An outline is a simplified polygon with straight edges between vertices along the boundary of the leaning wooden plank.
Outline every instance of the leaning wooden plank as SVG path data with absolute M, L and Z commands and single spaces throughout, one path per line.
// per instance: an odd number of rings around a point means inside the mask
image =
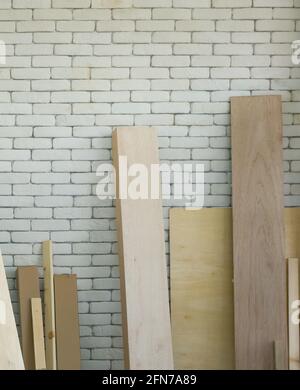
M 232 213 L 231 209 L 216 208 L 193 211 L 182 209 L 171 209 L 170 214 L 171 297 L 172 328 L 175 369 L 234 369 L 233 289 L 232 282 L 233 273 L 232 256 Z
M 0 251 L 0 370 L 24 370 L 24 366 L 21 349 L 11 302 L 4 266 L 2 256 Z
M 42 309 L 41 298 L 31 298 L 32 323 L 33 329 L 33 341 L 34 347 L 35 369 L 37 370 L 46 369 L 45 349 L 44 338 L 43 317 L 42 313 Z
M 258 96 L 254 97 L 234 97 L 231 101 L 232 124 L 231 128 L 232 148 L 233 197 L 234 292 L 235 304 L 235 343 L 236 369 L 274 369 L 273 341 L 282 342 L 282 352 L 285 362 L 285 368 L 288 368 L 288 343 L 287 339 L 286 266 L 284 254 L 283 189 L 282 138 L 282 125 L 281 102 L 280 96 Z
M 121 196 L 119 184 L 120 170 L 124 171 L 124 165 L 120 166 L 119 156 L 126 157 L 129 169 L 134 164 L 142 164 L 149 174 L 152 164 L 159 164 L 157 135 L 153 128 L 118 128 L 113 133 L 113 157 L 117 175 L 117 222 L 120 265 L 121 291 L 125 356 L 125 367 L 132 369 L 172 369 L 173 365 L 171 333 L 168 294 L 167 269 L 165 251 L 162 209 L 161 199 L 132 199 Z M 130 186 L 134 186 L 134 177 L 129 177 L 127 190 Z M 136 167 L 141 169 L 141 165 Z
M 70 275 L 54 275 L 55 299 L 56 336 L 57 356 L 57 369 L 62 370 L 80 370 L 80 345 L 78 307 L 77 288 L 77 277 L 74 273 Z
M 33 266 L 24 266 L 17 268 L 17 280 L 19 300 L 20 323 L 21 335 L 21 340 L 22 352 L 26 371 L 27 370 L 34 370 L 35 368 L 34 349 L 33 344 L 33 332 L 31 310 L 31 298 L 40 298 L 39 280 L 39 276 L 37 267 Z
M 289 366 L 290 370 L 300 370 L 300 351 L 299 324 L 294 322 L 293 315 L 298 306 L 294 307 L 295 303 L 299 301 L 299 258 L 288 258 L 287 262 L 288 270 L 288 302 L 289 336 Z
M 280 341 L 274 341 L 274 345 L 273 343 L 274 349 L 274 369 L 277 370 L 284 370 L 286 369 L 286 365 L 284 353 L 283 343 Z
M 300 208 L 291 207 L 293 208 L 285 208 L 284 212 L 285 222 L 285 258 L 296 258 L 300 259 L 300 238 L 299 240 L 300 234 Z
M 48 370 L 56 370 L 56 357 L 55 324 L 55 314 L 54 291 L 53 271 L 52 248 L 52 241 L 43 241 L 43 256 L 44 278 L 44 289 L 45 331 L 46 358 L 46 365 Z

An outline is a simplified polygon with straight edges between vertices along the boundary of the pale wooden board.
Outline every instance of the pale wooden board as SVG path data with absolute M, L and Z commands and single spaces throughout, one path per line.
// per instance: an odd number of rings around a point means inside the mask
M 154 200 L 149 199 L 145 200 L 117 199 L 116 203 L 117 209 L 118 240 L 120 264 L 121 292 L 125 357 L 125 367 L 132 369 L 173 369 L 173 364 L 168 293 L 167 270 L 166 262 L 163 225 L 162 204 L 160 199 Z M 150 164 L 159 164 L 158 145 L 156 133 L 153 128 L 119 128 L 113 132 L 113 154 L 114 164 L 118 169 L 118 156 L 127 156 L 129 166 L 134 163 L 142 163 L 150 170 Z
M 171 300 L 172 328 L 175 368 L 180 369 L 234 369 L 233 295 L 232 274 L 232 209 L 217 208 L 188 211 L 184 209 L 170 209 L 170 242 L 171 264 Z
M 48 370 L 56 370 L 56 352 L 55 329 L 55 312 L 54 291 L 53 270 L 52 247 L 52 241 L 43 241 L 43 256 L 44 278 L 44 299 L 45 321 L 45 336 L 46 358 L 46 365 Z
M 33 333 L 34 356 L 35 360 L 35 369 L 37 370 L 46 369 L 45 349 L 44 338 L 43 317 L 42 313 L 42 309 L 41 298 L 31 298 L 32 323 Z
M 2 257 L 0 252 L 0 370 L 24 370 L 24 366 L 22 354 L 12 307 L 5 271 Z
M 17 281 L 19 301 L 20 324 L 21 332 L 21 340 L 22 352 L 26 371 L 27 370 L 34 370 L 35 368 L 34 350 L 33 343 L 33 330 L 32 326 L 31 303 L 31 298 L 36 298 L 40 297 L 39 280 L 39 276 L 37 267 L 33 266 L 24 266 L 17 268 Z
M 284 212 L 285 222 L 285 258 L 296 258 L 300 259 L 300 208 L 296 208 L 285 208 Z
M 56 336 L 57 354 L 57 370 L 80 370 L 80 337 L 79 324 L 78 309 L 77 286 L 77 277 L 74 273 L 70 275 L 54 275 L 55 299 Z
M 284 255 L 283 190 L 282 137 L 282 123 L 281 100 L 279 96 L 258 96 L 254 97 L 235 97 L 231 99 L 231 116 L 233 203 L 234 284 L 235 318 L 235 345 L 236 369 L 273 369 L 275 365 L 273 349 L 274 341 L 280 342 L 282 346 L 282 354 L 286 363 L 284 368 L 288 368 L 287 312 L 286 291 L 286 265 Z
M 287 258 L 288 274 L 288 302 L 289 324 L 289 366 L 290 370 L 300 370 L 300 353 L 299 328 L 299 324 L 294 324 L 292 321 L 293 308 L 293 302 L 297 300 L 299 301 L 299 258 Z

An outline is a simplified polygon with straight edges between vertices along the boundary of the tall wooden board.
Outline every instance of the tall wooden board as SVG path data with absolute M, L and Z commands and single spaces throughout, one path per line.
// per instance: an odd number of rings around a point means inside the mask
M 56 343 L 55 339 L 56 335 L 55 330 L 55 313 L 54 290 L 53 270 L 52 247 L 52 241 L 43 241 L 43 256 L 44 278 L 44 289 L 45 331 L 46 362 L 47 370 L 56 370 Z
M 57 369 L 62 370 L 80 370 L 80 343 L 78 309 L 77 286 L 77 278 L 75 274 L 70 275 L 54 275 L 55 302 L 56 335 L 57 365 Z
M 123 330 L 126 367 L 132 369 L 172 369 L 173 365 L 171 332 L 168 293 L 167 268 L 166 262 L 163 225 L 162 204 L 160 199 L 122 199 L 118 197 L 121 189 L 118 185 L 120 172 L 124 167 L 119 165 L 119 156 L 127 156 L 128 169 L 134 164 L 143 164 L 149 174 L 152 164 L 159 164 L 158 145 L 155 129 L 150 128 L 117 128 L 113 134 L 113 158 L 117 173 L 117 199 L 116 204 L 120 265 L 121 293 L 123 320 Z M 129 177 L 126 189 L 134 184 L 134 177 Z
M 171 209 L 170 214 L 170 242 L 171 264 L 171 300 L 172 328 L 175 368 L 180 369 L 234 369 L 233 295 L 232 275 L 232 209 L 217 209 L 205 209 L 194 211 L 188 211 L 184 209 Z
M 284 368 L 288 368 L 288 360 L 286 282 L 286 265 L 284 255 L 283 189 L 282 166 L 282 127 L 281 98 L 277 96 L 258 96 L 254 97 L 234 97 L 231 101 L 232 172 L 233 176 L 233 231 L 235 326 L 235 345 L 236 369 L 273 369 L 275 365 L 273 349 L 274 341 L 281 343 L 282 347 L 282 354 L 286 363 Z
M 285 228 L 285 258 L 296 258 L 300 259 L 300 208 L 296 208 L 292 207 L 292 208 L 284 208 Z
M 33 344 L 34 348 L 35 368 L 37 370 L 46 369 L 45 349 L 44 338 L 44 333 L 43 320 L 42 309 L 41 298 L 31 298 L 32 323 L 33 331 Z
M 38 268 L 34 266 L 23 266 L 17 268 L 17 280 L 19 300 L 20 325 L 21 333 L 21 343 L 25 369 L 28 370 L 34 370 L 35 368 L 34 348 L 33 339 L 33 331 L 31 309 L 31 298 L 40 298 L 39 279 Z
M 0 254 L 0 370 L 23 370 L 24 366 L 21 349 L 11 302 L 4 266 L 1 253 Z

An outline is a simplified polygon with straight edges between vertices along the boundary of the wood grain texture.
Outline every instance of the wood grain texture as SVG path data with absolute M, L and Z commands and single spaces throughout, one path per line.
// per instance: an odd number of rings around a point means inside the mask
M 296 258 L 300 259 L 300 208 L 291 208 L 284 208 L 285 228 L 285 258 Z
M 288 365 L 286 282 L 286 265 L 284 255 L 283 190 L 282 141 L 282 125 L 281 98 L 277 96 L 259 96 L 255 97 L 236 97 L 231 99 L 231 121 L 233 192 L 233 234 L 234 256 L 234 290 L 235 312 L 235 343 L 236 369 L 274 369 L 274 360 L 273 345 L 275 341 L 282 343 L 282 351 L 287 369 Z
M 0 254 L 0 370 L 24 370 L 24 366 L 22 354 L 19 340 L 14 316 L 7 282 L 3 261 L 1 253 Z
M 77 286 L 77 277 L 74 273 L 70 275 L 54 275 L 55 301 L 56 335 L 57 357 L 57 369 L 62 370 L 80 370 L 80 339 L 79 324 L 78 309 Z
M 232 252 L 232 209 L 205 209 L 194 211 L 188 211 L 184 209 L 170 209 L 170 242 L 171 264 L 171 300 L 172 328 L 175 368 L 180 369 L 234 369 L 233 288 L 232 279 L 233 275 Z
M 42 307 L 41 298 L 31 298 L 32 323 L 33 333 L 34 359 L 35 357 L 35 369 L 38 370 L 46 369 L 45 347 L 44 340 L 44 331 L 43 322 Z
M 292 319 L 293 313 L 296 309 L 292 306 L 294 301 L 299 301 L 299 258 L 287 258 L 288 276 L 288 299 L 289 337 L 289 370 L 300 370 L 300 351 L 299 324 L 293 323 Z
M 160 199 L 120 199 L 118 182 L 119 176 L 119 156 L 127 156 L 129 168 L 133 163 L 144 164 L 150 172 L 151 164 L 159 164 L 157 135 L 153 128 L 118 128 L 113 133 L 113 158 L 117 173 L 117 199 L 116 203 L 119 254 L 120 260 L 121 296 L 122 305 L 124 346 L 125 352 L 125 367 L 132 369 L 173 369 L 173 364 L 167 274 L 163 225 L 162 204 Z M 128 181 L 128 187 L 133 182 L 132 176 Z
M 44 278 L 44 299 L 45 321 L 45 335 L 46 357 L 46 364 L 48 370 L 56 370 L 56 343 L 55 339 L 56 335 L 55 328 L 55 310 L 54 291 L 53 270 L 52 247 L 52 241 L 43 241 L 43 256 Z
M 39 280 L 38 267 L 32 266 L 17 267 L 17 279 L 19 302 L 20 323 L 21 335 L 21 340 L 22 352 L 26 371 L 27 370 L 34 370 L 35 368 L 34 348 L 33 339 L 33 333 L 31 309 L 31 298 L 40 298 Z

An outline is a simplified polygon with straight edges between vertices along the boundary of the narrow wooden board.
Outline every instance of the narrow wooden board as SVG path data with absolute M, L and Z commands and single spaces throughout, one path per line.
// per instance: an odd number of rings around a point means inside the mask
M 19 302 L 20 323 L 21 335 L 21 345 L 25 368 L 27 370 L 35 370 L 35 365 L 33 337 L 33 333 L 31 309 L 31 298 L 40 298 L 39 279 L 38 268 L 34 266 L 23 266 L 17 268 L 17 279 Z
M 165 251 L 162 206 L 161 199 L 120 199 L 118 182 L 119 174 L 119 156 L 127 156 L 128 167 L 135 163 L 144 164 L 150 173 L 151 164 L 159 164 L 158 145 L 156 133 L 154 128 L 118 128 L 113 133 L 113 158 L 117 174 L 117 199 L 116 204 L 119 254 L 120 260 L 121 294 L 123 321 L 123 330 L 126 368 L 135 369 L 173 369 L 173 363 L 168 292 L 167 269 Z M 134 178 L 130 177 L 128 181 L 129 187 Z
M 285 208 L 284 212 L 285 222 L 285 258 L 296 258 L 300 259 L 300 208 L 296 208 Z
M 170 242 L 171 264 L 171 300 L 172 328 L 175 369 L 234 369 L 233 291 L 232 279 L 233 275 L 232 254 L 232 209 L 217 208 L 188 211 L 184 209 L 170 209 Z
M 45 327 L 45 335 L 46 357 L 46 365 L 48 370 L 56 370 L 56 357 L 55 324 L 55 314 L 54 291 L 53 271 L 52 248 L 52 241 L 43 241 L 43 256 L 44 278 L 44 293 Z
M 0 370 L 24 370 L 24 364 L 19 340 L 14 316 L 7 282 L 3 261 L 1 253 L 0 254 Z
M 44 338 L 43 317 L 42 313 L 42 309 L 41 298 L 31 298 L 32 323 L 33 331 L 34 359 L 35 357 L 35 369 L 37 370 L 46 369 L 45 349 Z
M 290 370 L 300 370 L 300 351 L 299 324 L 293 323 L 292 319 L 294 310 L 296 309 L 292 306 L 294 301 L 299 301 L 299 258 L 287 258 L 288 274 L 288 303 L 289 325 L 289 366 Z
M 56 334 L 57 362 L 57 369 L 62 370 L 80 370 L 80 345 L 78 307 L 77 288 L 77 277 L 74 273 L 70 275 L 54 275 L 55 301 Z
M 283 189 L 282 138 L 282 119 L 281 100 L 280 96 L 257 96 L 253 97 L 235 97 L 231 99 L 231 122 L 233 193 L 234 294 L 235 310 L 235 345 L 236 369 L 274 369 L 274 359 L 273 346 L 275 341 L 282 343 L 282 353 L 286 363 L 284 368 L 288 368 L 287 312 L 286 291 L 286 265 L 284 255 Z

